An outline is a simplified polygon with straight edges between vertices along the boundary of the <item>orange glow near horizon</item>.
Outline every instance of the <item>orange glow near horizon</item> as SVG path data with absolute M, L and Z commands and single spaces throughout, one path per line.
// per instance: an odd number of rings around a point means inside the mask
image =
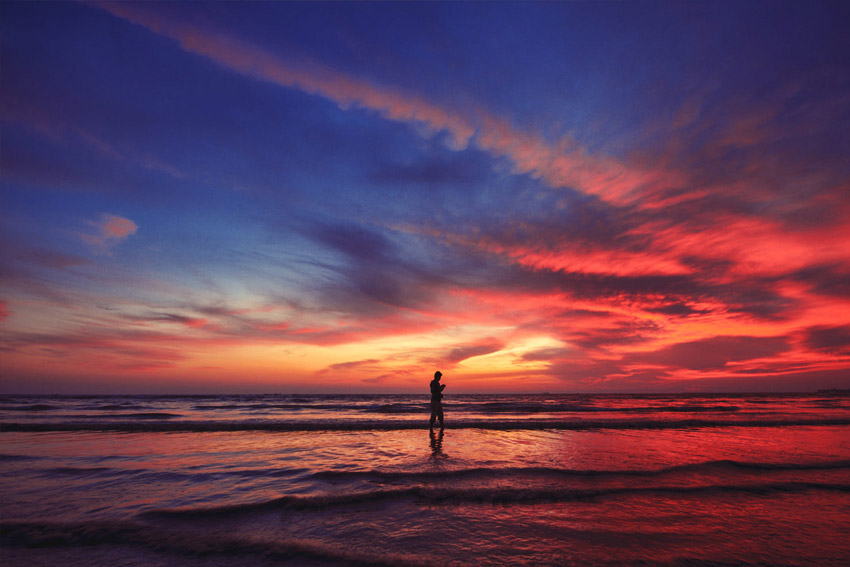
M 362 21 L 332 40 L 254 32 L 296 7 L 98 2 L 63 6 L 70 19 L 50 18 L 17 4 L 0 101 L 4 130 L 0 254 L 0 392 L 148 391 L 419 392 L 438 368 L 452 391 L 642 392 L 686 389 L 778 391 L 850 386 L 850 177 L 841 143 L 846 137 L 847 86 L 829 71 L 750 51 L 750 75 L 724 65 L 703 76 L 681 71 L 713 59 L 715 47 L 688 36 L 692 48 L 666 54 L 671 62 L 644 60 L 613 36 L 575 53 L 542 34 L 528 53 L 452 36 L 411 35 L 408 47 Z M 810 43 L 794 45 L 809 62 L 831 56 L 831 49 Z M 515 57 L 509 81 L 494 62 Z M 622 79 L 645 66 L 646 78 Z M 400 22 L 414 8 L 398 6 Z M 518 34 L 511 46 L 532 39 Z

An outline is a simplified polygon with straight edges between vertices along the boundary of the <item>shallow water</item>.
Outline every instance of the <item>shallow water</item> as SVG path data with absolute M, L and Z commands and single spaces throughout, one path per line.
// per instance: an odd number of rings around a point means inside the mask
M 628 565 L 847 565 L 850 558 L 850 398 L 838 396 L 527 396 L 519 397 L 472 396 L 446 401 L 447 428 L 443 433 L 427 431 L 427 399 L 402 396 L 225 396 L 210 398 L 168 397 L 0 398 L 2 559 L 4 565 Z M 126 417 L 128 406 L 147 417 Z

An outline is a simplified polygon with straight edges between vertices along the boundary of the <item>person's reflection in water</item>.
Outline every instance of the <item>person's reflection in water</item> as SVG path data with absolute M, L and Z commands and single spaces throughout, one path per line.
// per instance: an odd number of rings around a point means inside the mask
M 437 433 L 434 429 L 429 429 L 430 445 L 432 452 L 432 459 L 437 459 L 446 458 L 446 455 L 442 452 L 442 447 L 444 435 L 444 430 L 440 429 Z

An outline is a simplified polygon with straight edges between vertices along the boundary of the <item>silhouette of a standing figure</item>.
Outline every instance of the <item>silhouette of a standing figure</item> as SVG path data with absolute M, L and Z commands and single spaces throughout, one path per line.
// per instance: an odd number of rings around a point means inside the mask
M 446 388 L 445 384 L 440 384 L 440 380 L 442 376 L 442 372 L 438 371 L 434 375 L 434 379 L 430 382 L 431 400 L 431 405 L 430 428 L 433 429 L 435 421 L 438 417 L 440 422 L 440 428 L 443 429 L 444 425 L 444 418 L 441 400 L 442 400 L 442 391 Z

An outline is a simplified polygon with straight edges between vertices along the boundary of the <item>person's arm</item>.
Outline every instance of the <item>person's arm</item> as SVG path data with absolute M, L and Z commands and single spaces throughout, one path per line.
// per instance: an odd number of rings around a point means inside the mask
M 441 384 L 440 389 L 441 393 L 445 388 L 446 386 L 445 384 Z

